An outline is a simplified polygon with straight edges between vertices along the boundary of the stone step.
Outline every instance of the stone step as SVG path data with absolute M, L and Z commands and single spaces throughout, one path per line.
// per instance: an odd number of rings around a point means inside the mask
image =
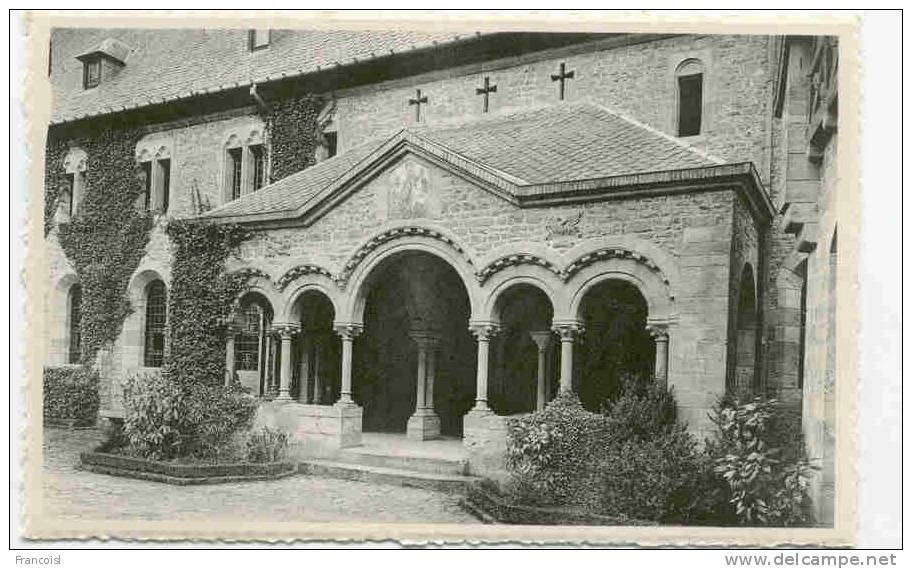
M 479 481 L 476 477 L 454 474 L 447 474 L 415 471 L 360 464 L 322 460 L 309 460 L 299 463 L 299 473 L 343 479 L 420 488 L 430 490 L 452 492 L 465 492 L 469 486 Z
M 371 451 L 367 449 L 355 449 L 346 450 L 341 452 L 332 459 L 336 462 L 361 465 L 438 474 L 468 475 L 468 461 L 464 459 L 408 455 L 394 455 Z

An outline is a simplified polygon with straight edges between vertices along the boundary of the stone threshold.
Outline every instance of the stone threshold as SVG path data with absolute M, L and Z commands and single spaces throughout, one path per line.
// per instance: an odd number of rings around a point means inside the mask
M 449 474 L 392 468 L 380 466 L 323 460 L 308 460 L 300 463 L 297 469 L 300 473 L 341 479 L 418 488 L 437 491 L 463 493 L 467 491 L 469 487 L 479 482 L 481 478 L 459 474 Z

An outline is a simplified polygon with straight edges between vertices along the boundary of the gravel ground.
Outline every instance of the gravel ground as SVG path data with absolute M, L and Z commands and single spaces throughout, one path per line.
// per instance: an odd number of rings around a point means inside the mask
M 437 523 L 480 523 L 457 505 L 459 496 L 418 489 L 298 475 L 275 481 L 262 481 L 187 487 L 96 474 L 75 469 L 79 452 L 92 448 L 103 439 L 96 430 L 77 431 L 48 428 L 44 432 L 44 496 L 47 516 L 72 519 L 149 520 L 221 520 L 242 518 L 246 521 Z

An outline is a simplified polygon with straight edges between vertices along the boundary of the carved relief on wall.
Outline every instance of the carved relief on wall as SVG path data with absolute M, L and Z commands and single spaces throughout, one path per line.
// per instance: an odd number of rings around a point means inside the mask
M 425 166 L 414 160 L 406 160 L 401 163 L 390 173 L 388 189 L 386 196 L 386 209 L 389 219 L 409 219 L 430 217 L 435 208 L 432 202 L 430 174 Z
M 546 239 L 551 247 L 572 247 L 582 235 L 579 225 L 583 216 L 583 210 L 579 210 L 576 214 L 562 217 L 553 216 L 547 219 L 545 226 L 547 232 Z

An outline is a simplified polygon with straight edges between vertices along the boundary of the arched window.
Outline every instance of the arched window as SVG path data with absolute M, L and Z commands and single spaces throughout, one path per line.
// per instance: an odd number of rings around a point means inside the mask
M 161 367 L 163 363 L 165 342 L 166 314 L 166 291 L 164 283 L 160 279 L 152 282 L 147 286 L 146 297 L 144 355 L 143 359 L 145 367 Z
M 78 148 L 71 148 L 63 160 L 65 176 L 64 186 L 60 192 L 59 201 L 59 212 L 61 220 L 67 221 L 77 213 L 79 204 L 82 200 L 86 184 L 87 156 L 85 152 Z
M 71 364 L 76 364 L 81 363 L 81 337 L 80 333 L 81 303 L 82 292 L 80 284 L 75 284 L 70 288 L 69 297 L 69 316 L 68 329 L 69 337 L 68 356 L 67 361 Z
M 683 137 L 699 135 L 702 129 L 703 115 L 704 66 L 699 59 L 687 59 L 677 67 L 675 74 L 677 93 L 677 132 L 679 137 Z
M 136 148 L 136 159 L 144 186 L 143 191 L 138 200 L 137 206 L 146 211 L 151 211 L 161 214 L 167 213 L 170 204 L 171 182 L 171 164 L 172 156 L 171 149 L 173 144 L 170 138 L 164 138 L 155 134 L 140 141 Z
M 257 371 L 259 367 L 259 359 L 262 341 L 261 333 L 264 327 L 265 312 L 257 303 L 251 303 L 244 308 L 241 314 L 240 322 L 241 328 L 235 339 L 235 369 L 239 371 Z
M 254 121 L 232 129 L 225 136 L 223 160 L 223 198 L 225 202 L 232 201 L 257 190 L 266 185 L 268 177 L 268 155 L 263 137 L 264 127 L 261 121 Z

